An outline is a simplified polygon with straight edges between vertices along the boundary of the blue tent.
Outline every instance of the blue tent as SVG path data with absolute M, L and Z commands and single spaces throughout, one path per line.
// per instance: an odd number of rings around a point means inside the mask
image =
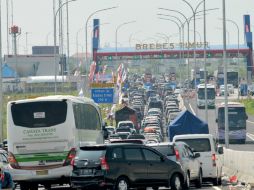
M 168 127 L 168 136 L 170 137 L 170 141 L 172 141 L 174 136 L 176 135 L 191 134 L 209 134 L 208 124 L 197 117 L 187 110 L 185 111 L 183 111 L 179 116 L 174 119 Z

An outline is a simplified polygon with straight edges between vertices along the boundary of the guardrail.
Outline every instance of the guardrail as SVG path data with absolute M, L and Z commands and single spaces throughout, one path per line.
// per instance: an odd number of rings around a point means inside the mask
M 245 182 L 251 184 L 251 186 L 254 186 L 254 152 L 248 151 L 237 151 L 229 149 L 224 148 L 223 170 L 223 172 L 228 176 L 236 175 L 240 181 Z

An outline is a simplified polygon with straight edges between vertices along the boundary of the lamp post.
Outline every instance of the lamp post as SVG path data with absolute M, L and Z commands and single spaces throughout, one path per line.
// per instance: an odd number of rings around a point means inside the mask
M 188 41 L 187 50 L 188 50 L 187 53 L 187 63 L 188 61 L 187 68 L 187 72 L 188 84 L 188 88 L 189 86 L 190 79 L 189 72 L 189 26 L 190 20 L 181 12 L 177 10 L 168 9 L 162 8 L 160 8 L 158 9 L 165 10 L 177 13 L 184 17 L 185 21 L 184 23 L 187 23 L 187 43 Z M 181 22 L 182 26 L 182 34 L 184 37 L 184 24 L 182 23 Z M 181 20 L 177 17 L 173 16 L 175 18 L 179 21 Z M 184 49 L 184 39 L 183 41 L 183 51 Z M 167 15 L 159 14 L 158 15 L 166 16 Z M 183 59 L 184 57 L 184 50 L 183 52 Z M 172 17 L 171 14 L 170 16 Z
M 55 0 L 53 2 L 54 19 L 54 58 L 55 74 L 55 95 L 57 92 L 57 68 L 56 53 L 56 19 L 57 15 L 62 7 L 67 3 L 72 2 L 77 0 L 71 0 L 64 2 L 66 3 L 61 4 L 61 5 L 55 12 Z
M 182 42 L 184 45 L 184 32 L 181 31 L 181 26 L 183 31 L 184 29 L 184 25 L 180 20 L 179 18 L 180 24 L 174 20 L 172 19 L 167 19 L 158 17 L 160 18 L 158 19 L 166 20 L 170 21 L 176 24 L 178 28 L 179 32 L 179 44 L 181 44 L 181 34 L 183 34 L 182 37 L 183 42 Z M 182 60 L 181 46 L 179 46 L 180 50 L 179 57 L 180 62 L 179 60 L 179 67 L 180 67 L 181 59 L 183 62 L 184 58 L 184 55 Z M 181 78 L 182 80 L 181 70 L 180 68 L 180 82 L 181 80 L 182 82 Z M 182 46 L 182 50 L 184 51 L 184 46 Z
M 125 22 L 117 26 L 115 33 L 115 49 L 116 55 L 115 53 L 116 57 L 116 62 L 117 60 L 117 54 L 118 48 L 117 47 L 118 41 L 117 43 L 118 35 L 118 30 L 122 27 L 128 24 L 130 24 L 135 22 L 137 21 L 128 21 L 130 22 Z
M 196 78 L 196 14 L 199 7 L 204 1 L 205 0 L 200 1 L 196 7 L 195 10 L 188 1 L 184 0 L 181 1 L 185 2 L 191 9 L 193 14 L 194 24 L 194 67 L 195 73 L 194 78 L 195 76 L 194 80 L 195 78 L 195 90 L 196 88 L 197 83 Z
M 97 10 L 89 15 L 86 21 L 85 28 L 85 41 L 86 47 L 84 48 L 86 48 L 85 52 L 86 50 L 85 55 L 85 63 L 88 64 L 88 39 L 87 41 L 88 36 L 88 32 L 87 30 L 88 26 L 88 22 L 92 16 L 99 12 L 101 12 L 117 8 L 119 7 L 115 6 L 113 7 L 111 7 Z
M 240 72 L 239 68 L 240 70 L 240 66 L 239 55 L 240 55 L 239 52 L 239 26 L 238 25 L 235 21 L 228 19 L 226 21 L 230 22 L 236 26 L 238 35 L 238 49 L 237 58 L 238 72 L 238 83 L 239 81 L 239 70 Z M 238 101 L 239 99 L 239 87 L 238 89 Z
M 226 148 L 229 148 L 229 134 L 228 117 L 228 101 L 227 92 L 227 65 L 226 44 L 226 17 L 225 4 L 225 0 L 222 1 L 223 13 L 223 23 L 222 21 L 223 27 L 223 55 L 224 73 L 224 87 L 225 91 L 224 96 L 225 108 L 224 114 L 225 112 L 224 118 L 225 116 L 225 144 Z

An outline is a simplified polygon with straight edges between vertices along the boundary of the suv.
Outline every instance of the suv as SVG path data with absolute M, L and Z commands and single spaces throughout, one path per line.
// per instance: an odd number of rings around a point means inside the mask
M 128 189 L 134 187 L 142 189 L 146 187 L 152 187 L 156 189 L 162 186 L 170 186 L 172 190 L 180 190 L 183 188 L 184 176 L 184 172 L 179 164 L 165 157 L 165 156 L 154 149 L 140 144 L 105 144 L 101 145 L 88 146 L 80 147 L 75 157 L 72 162 L 73 168 L 71 179 L 71 186 L 74 188 L 86 188 L 90 189 L 94 187 L 105 189 L 107 188 L 119 190 L 122 189 Z
M 194 182 L 194 183 L 197 188 L 201 188 L 202 186 L 202 171 L 201 164 L 197 158 L 200 157 L 200 153 L 194 153 L 191 149 L 186 143 L 182 142 L 178 142 L 174 143 L 170 142 L 164 142 L 162 143 L 153 144 L 149 144 L 146 146 L 150 146 L 165 155 L 169 159 L 180 163 L 184 171 L 186 180 L 184 184 L 185 188 L 185 189 L 189 189 L 190 185 L 190 182 Z
M 201 154 L 200 155 L 199 160 L 202 164 L 202 172 L 204 181 L 208 181 L 206 180 L 212 181 L 214 185 L 221 185 L 222 169 L 222 161 L 223 147 L 216 146 L 215 140 L 211 134 L 188 134 L 184 135 L 178 135 L 174 136 L 173 141 L 174 142 L 182 141 L 189 145 L 193 150 L 193 152 Z

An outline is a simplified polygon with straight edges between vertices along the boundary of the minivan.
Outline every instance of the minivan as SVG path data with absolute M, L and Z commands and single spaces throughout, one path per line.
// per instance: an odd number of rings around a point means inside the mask
M 212 181 L 214 185 L 220 185 L 221 183 L 222 171 L 222 161 L 223 147 L 216 146 L 215 140 L 212 134 L 187 134 L 185 135 L 177 135 L 173 137 L 173 142 L 183 141 L 191 147 L 193 151 L 200 154 L 199 161 L 202 163 L 203 181 Z
M 180 165 L 173 161 L 154 149 L 141 144 L 125 144 L 122 143 L 118 144 L 108 144 L 88 146 L 80 147 L 73 162 L 72 160 L 73 170 L 71 176 L 71 186 L 74 188 L 85 188 L 90 189 L 94 188 L 119 190 L 128 189 L 135 187 L 139 189 L 143 189 L 147 187 L 152 187 L 153 189 L 157 189 L 162 186 L 166 187 L 170 186 L 172 190 L 180 190 L 183 188 L 184 178 L 184 173 Z

